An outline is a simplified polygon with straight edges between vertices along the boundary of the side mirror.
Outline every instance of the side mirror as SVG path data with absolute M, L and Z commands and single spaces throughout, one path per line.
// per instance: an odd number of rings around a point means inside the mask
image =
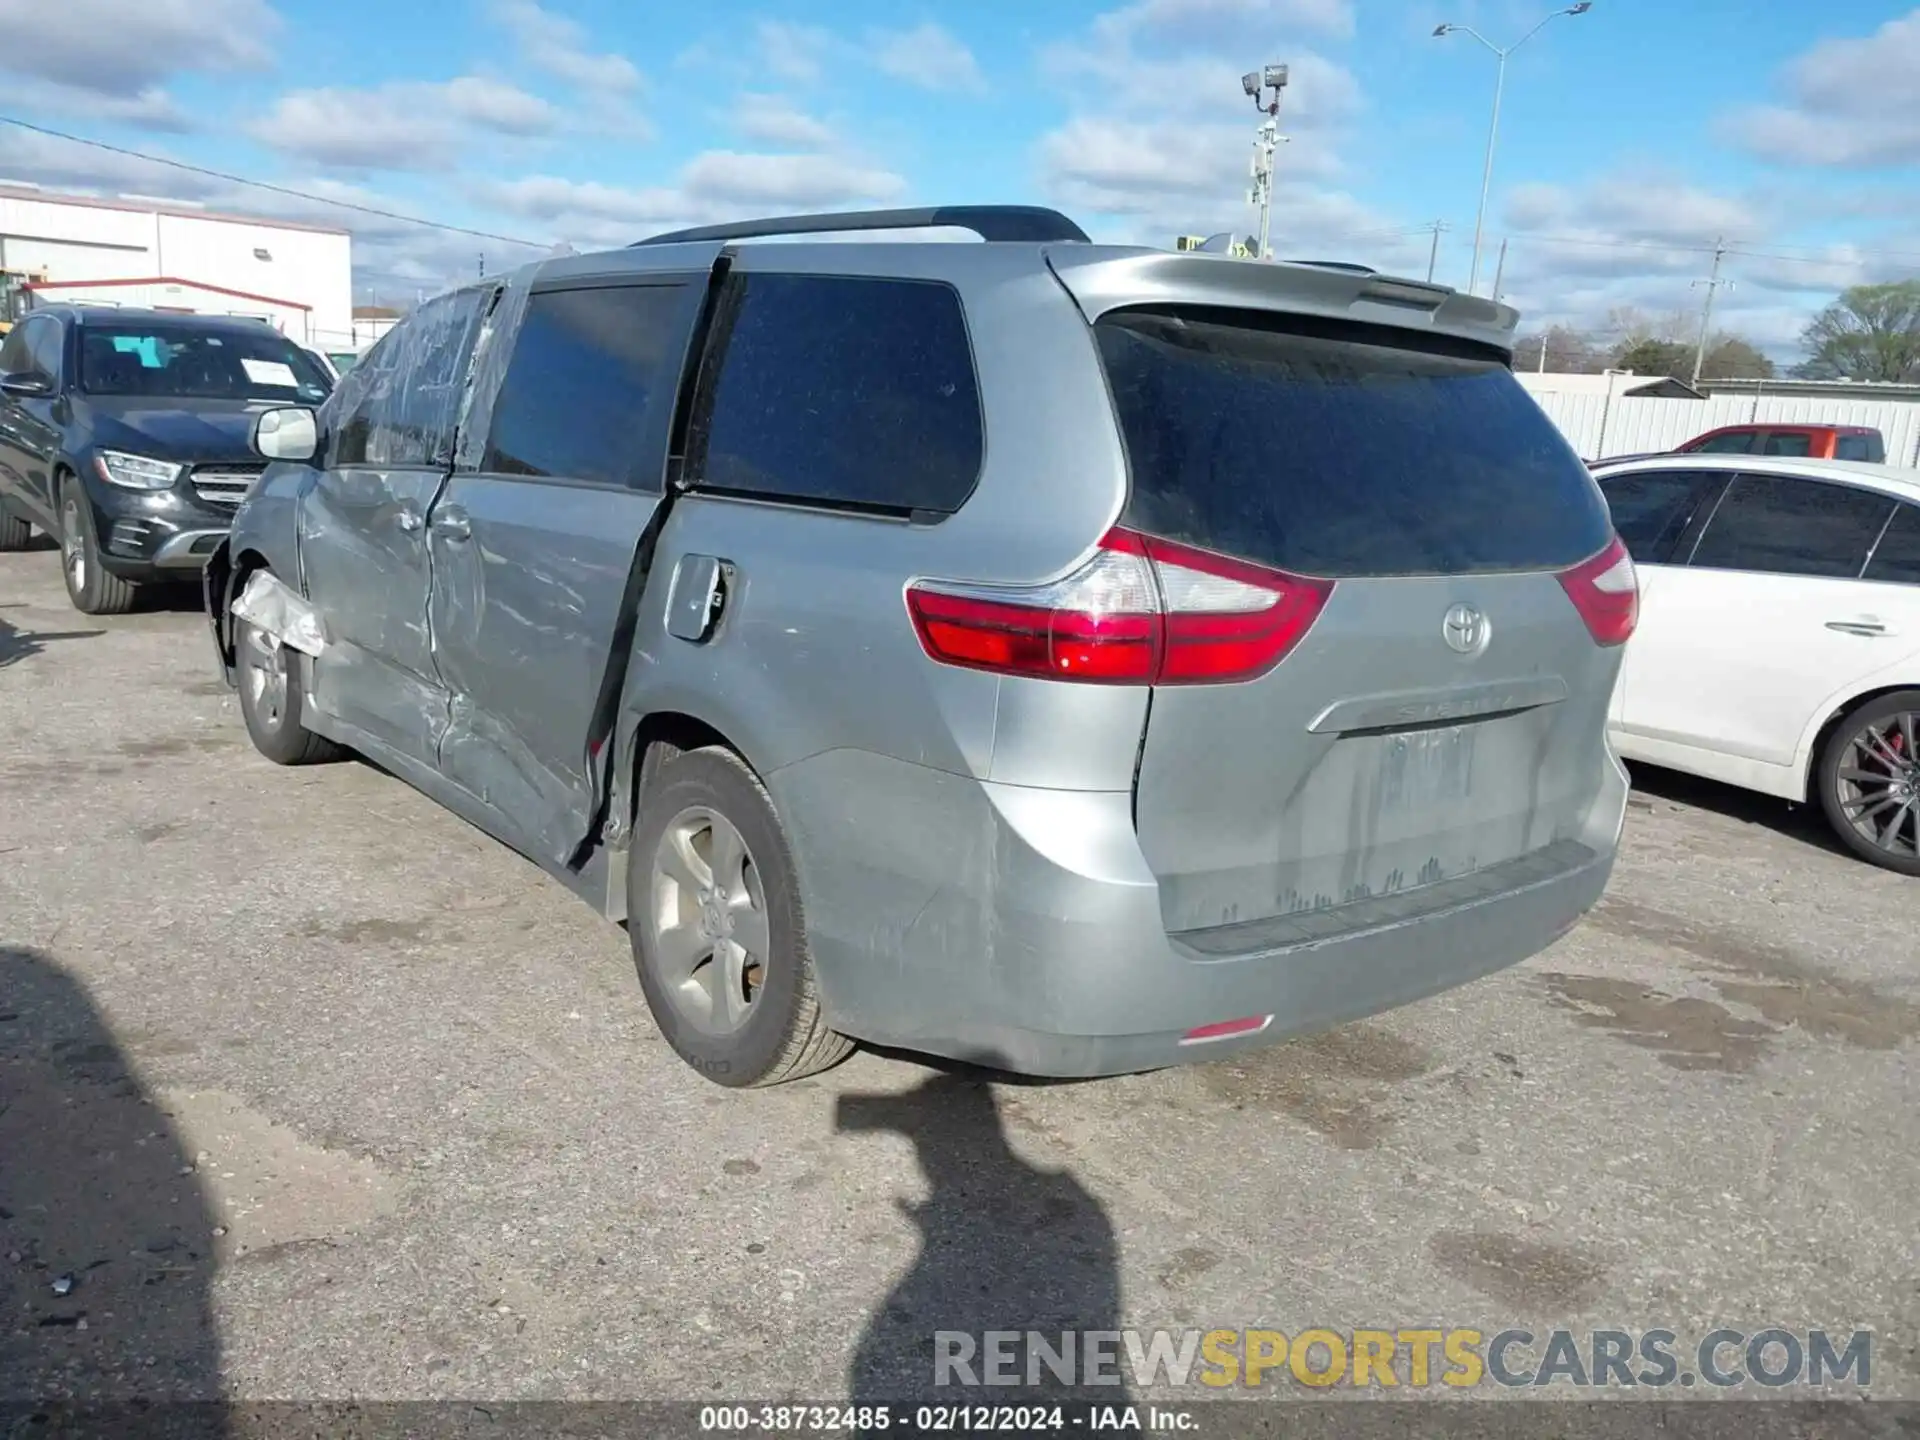
M 314 411 L 305 408 L 289 407 L 269 410 L 262 413 L 256 423 L 252 442 L 254 450 L 266 459 L 299 462 L 312 461 L 318 449 L 318 431 Z
M 0 390 L 8 394 L 22 396 L 44 396 L 53 392 L 54 386 L 50 378 L 42 374 L 25 372 L 0 376 Z

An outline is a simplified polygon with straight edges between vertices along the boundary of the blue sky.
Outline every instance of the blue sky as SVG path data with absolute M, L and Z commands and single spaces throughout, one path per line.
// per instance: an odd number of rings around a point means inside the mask
M 1559 6 L 1532 0 L 1012 0 L 663 5 L 586 0 L 1 0 L 0 113 L 134 150 L 503 236 L 587 248 L 727 215 L 866 205 L 999 200 L 1059 204 L 1101 238 L 1169 243 L 1175 234 L 1252 228 L 1243 192 L 1256 114 L 1237 77 L 1267 60 L 1290 63 L 1274 244 L 1280 254 L 1351 258 L 1424 274 L 1431 221 L 1445 222 L 1437 279 L 1464 284 L 1495 72 L 1494 57 L 1464 35 L 1432 36 L 1448 20 L 1506 45 Z M 1551 22 L 1510 60 L 1483 277 L 1508 239 L 1502 294 L 1530 316 L 1602 333 L 1623 307 L 1657 315 L 1696 305 L 1715 239 L 1729 241 L 1724 322 L 1785 355 L 1809 312 L 1844 284 L 1920 272 L 1920 8 L 1882 0 L 1596 0 L 1589 13 Z M 539 251 L 343 212 L 0 126 L 0 176 L 340 220 L 354 227 L 361 296 L 404 297 Z

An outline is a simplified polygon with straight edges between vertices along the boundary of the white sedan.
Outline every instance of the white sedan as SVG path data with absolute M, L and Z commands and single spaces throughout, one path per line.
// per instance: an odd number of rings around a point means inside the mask
M 1891 870 L 1920 874 L 1920 471 L 1841 461 L 1691 454 L 1648 457 L 1594 467 L 1619 532 L 1638 568 L 1642 606 L 1612 701 L 1609 732 L 1620 755 L 1821 807 L 1841 839 L 1859 856 Z

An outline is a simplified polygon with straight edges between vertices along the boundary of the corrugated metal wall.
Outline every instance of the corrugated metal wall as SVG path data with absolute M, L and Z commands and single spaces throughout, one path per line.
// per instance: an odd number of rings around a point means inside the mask
M 1828 397 L 1784 397 L 1721 395 L 1699 400 L 1560 394 L 1535 394 L 1535 399 L 1583 457 L 1590 459 L 1671 448 L 1711 428 L 1757 421 L 1830 423 L 1873 426 L 1885 436 L 1889 463 L 1920 467 L 1920 401 L 1853 401 Z

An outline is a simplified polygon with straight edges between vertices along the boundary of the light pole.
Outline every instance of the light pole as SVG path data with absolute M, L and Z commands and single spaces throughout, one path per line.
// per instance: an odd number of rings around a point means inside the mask
M 1248 73 L 1242 77 L 1243 90 L 1265 116 L 1258 130 L 1252 166 L 1252 186 L 1249 199 L 1258 208 L 1259 218 L 1256 258 L 1268 259 L 1275 149 L 1287 138 L 1279 135 L 1277 119 L 1282 92 L 1288 83 L 1289 73 L 1287 64 L 1269 64 L 1260 71 Z M 1268 101 L 1263 94 L 1270 89 L 1273 97 Z
M 1488 202 L 1507 58 L 1555 18 L 1585 14 L 1591 7 L 1591 0 L 1581 1 L 1549 14 L 1516 42 L 1504 48 L 1495 45 L 1470 26 L 1446 23 L 1437 26 L 1433 33 L 1436 39 L 1455 33 L 1467 34 L 1497 56 L 1496 85 L 1484 164 L 1482 188 L 1476 220 L 1468 293 L 1473 293 L 1477 286 L 1485 213 Z

